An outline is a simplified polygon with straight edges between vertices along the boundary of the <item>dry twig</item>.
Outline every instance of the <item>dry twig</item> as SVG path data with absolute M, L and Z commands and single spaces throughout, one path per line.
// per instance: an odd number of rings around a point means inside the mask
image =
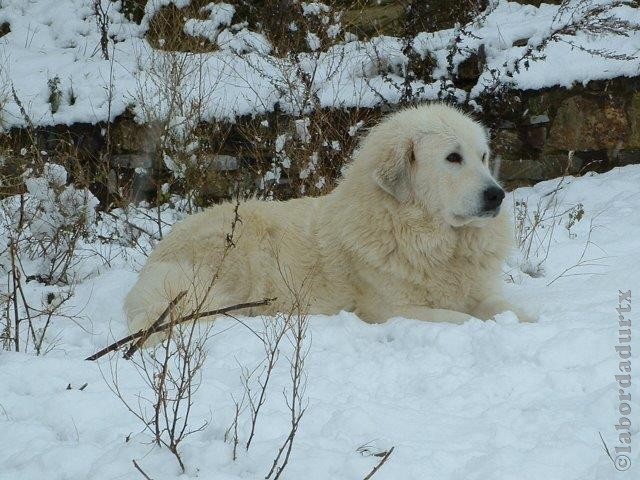
M 384 464 L 388 459 L 393 452 L 395 448 L 396 447 L 392 447 L 386 452 L 385 452 L 378 464 L 370 471 L 368 475 L 365 476 L 363 480 L 367 480 L 371 479 Z
M 173 322 L 156 325 L 156 322 L 154 322 L 155 327 L 142 330 L 123 338 L 88 357 L 84 360 L 91 361 L 96 360 L 109 353 L 118 349 L 133 340 L 166 330 L 172 326 L 209 316 L 222 315 L 226 315 L 230 312 L 269 304 L 276 299 L 272 298 L 267 298 L 259 301 L 248 302 L 213 310 L 203 312 L 193 313 L 180 318 Z
M 138 464 L 135 459 L 133 460 L 132 461 L 134 466 L 141 474 L 146 480 L 152 480 L 142 469 Z
M 186 295 L 187 291 L 182 291 L 172 300 L 166 308 L 161 314 L 158 318 L 149 328 L 145 330 L 145 334 L 138 339 L 135 343 L 133 343 L 124 355 L 124 359 L 130 359 L 135 352 L 145 343 L 151 334 L 152 330 L 156 328 L 164 322 L 167 317 L 175 307 L 182 298 Z

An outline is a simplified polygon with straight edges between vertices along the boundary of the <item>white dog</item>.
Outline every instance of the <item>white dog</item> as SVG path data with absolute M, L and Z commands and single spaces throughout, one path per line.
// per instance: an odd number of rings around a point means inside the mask
M 148 327 L 182 290 L 190 292 L 182 301 L 185 312 L 197 307 L 207 310 L 265 298 L 278 298 L 269 305 L 240 312 L 246 315 L 273 314 L 290 309 L 299 290 L 306 288 L 309 313 L 333 314 L 342 310 L 354 312 L 366 322 L 382 322 L 394 316 L 430 321 L 462 323 L 471 316 L 486 319 L 511 308 L 501 294 L 501 267 L 513 241 L 508 215 L 500 207 L 505 194 L 488 171 L 489 150 L 486 129 L 459 111 L 440 103 L 402 110 L 387 117 L 367 134 L 340 184 L 327 196 L 276 202 L 252 200 L 240 204 L 233 237 L 234 247 L 225 247 L 235 218 L 233 203 L 216 206 L 180 222 L 156 247 L 124 303 L 132 331 Z

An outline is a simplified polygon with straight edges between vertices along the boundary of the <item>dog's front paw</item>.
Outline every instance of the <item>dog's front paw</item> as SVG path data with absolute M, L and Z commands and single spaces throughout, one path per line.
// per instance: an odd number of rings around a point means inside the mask
M 518 311 L 514 312 L 518 318 L 519 322 L 524 323 L 534 323 L 538 321 L 538 316 L 527 313 L 521 311 Z
M 529 311 L 525 311 L 518 307 L 513 306 L 511 303 L 499 297 L 494 297 L 485 300 L 478 305 L 473 313 L 477 318 L 486 319 L 495 319 L 495 315 L 508 311 L 509 311 L 515 314 L 521 323 L 532 323 L 537 321 L 537 315 L 535 315 Z

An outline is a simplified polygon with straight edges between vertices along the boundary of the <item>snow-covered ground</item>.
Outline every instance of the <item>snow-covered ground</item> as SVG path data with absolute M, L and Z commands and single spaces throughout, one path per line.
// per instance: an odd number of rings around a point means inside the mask
M 632 319 L 640 286 L 640 189 L 640 166 L 629 166 L 598 175 L 549 181 L 515 191 L 507 200 L 527 200 L 529 215 L 552 200 L 549 211 L 559 214 L 554 229 L 547 220 L 537 233 L 546 246 L 534 261 L 525 262 L 520 253 L 504 266 L 507 295 L 538 313 L 537 323 L 520 324 L 510 312 L 498 316 L 495 321 L 472 320 L 463 325 L 433 324 L 398 318 L 381 325 L 367 325 L 350 313 L 310 319 L 311 344 L 306 363 L 308 407 L 295 440 L 290 462 L 281 479 L 363 479 L 380 458 L 356 452 L 364 444 L 373 453 L 396 448 L 374 479 L 501 480 L 601 480 L 638 477 L 640 458 L 640 409 L 638 384 L 640 333 L 633 321 L 631 428 L 631 470 L 619 474 L 605 454 L 599 432 L 611 451 L 619 444 L 618 355 L 618 291 L 632 290 Z M 242 367 L 253 368 L 264 358 L 263 346 L 249 330 L 232 319 L 218 321 L 207 345 L 208 356 L 191 416 L 194 428 L 208 420 L 209 427 L 187 438 L 180 447 L 187 471 L 183 475 L 169 450 L 153 446 L 149 435 L 109 389 L 112 369 L 117 368 L 121 392 L 133 405 L 148 393 L 133 364 L 118 357 L 89 362 L 82 359 L 126 332 L 122 303 L 144 257 L 132 250 L 111 246 L 110 265 L 101 265 L 93 255 L 90 276 L 78 285 L 66 311 L 80 316 L 74 321 L 55 318 L 46 343 L 52 349 L 45 356 L 0 351 L 0 480 L 68 479 L 142 479 L 131 462 L 134 458 L 151 478 L 263 479 L 288 431 L 289 414 L 282 392 L 291 386 L 286 358 L 292 347 L 285 342 L 250 451 L 239 448 L 237 461 L 232 461 L 232 447 L 223 437 L 234 416 L 234 399 L 242 397 Z M 52 288 L 29 281 L 25 293 L 34 302 Z M 525 275 L 519 267 L 545 260 L 537 278 Z M 240 440 L 246 440 L 250 426 L 245 415 L 238 424 Z M 581 203 L 585 214 L 570 225 L 578 209 Z M 247 319 L 248 325 L 260 325 L 259 319 Z
M 144 36 L 150 19 L 160 6 L 172 3 L 183 8 L 191 0 L 149 0 L 141 26 L 127 19 L 120 11 L 118 2 L 101 0 L 108 19 L 109 61 L 102 57 L 99 30 L 94 12 L 94 0 L 1 0 L 0 24 L 7 23 L 11 31 L 0 39 L 0 129 L 27 124 L 11 90 L 11 86 L 33 124 L 46 125 L 104 121 L 118 116 L 130 105 L 142 121 L 147 120 L 140 106 L 144 97 L 163 109 L 162 84 L 171 56 L 152 49 Z M 310 50 L 295 60 L 274 57 L 268 39 L 236 22 L 233 5 L 216 2 L 204 8 L 209 20 L 190 19 L 185 26 L 185 33 L 215 41 L 219 51 L 189 55 L 189 66 L 178 86 L 187 104 L 190 99 L 202 106 L 201 118 L 234 120 L 237 116 L 273 111 L 276 105 L 283 111 L 298 114 L 308 108 L 309 92 L 317 95 L 319 105 L 339 107 L 370 106 L 399 101 L 407 59 L 401 39 L 381 36 L 364 42 L 345 32 L 333 16 L 327 16 L 327 35 L 337 40 L 335 46 L 319 45 L 317 32 L 308 32 Z M 412 44 L 418 55 L 435 59 L 434 79 L 413 83 L 416 98 L 434 99 L 443 93 L 464 101 L 467 93 L 443 82 L 451 77 L 447 69 L 456 67 L 482 47 L 487 65 L 470 95 L 471 100 L 487 88 L 506 85 L 510 88 L 533 89 L 627 76 L 637 76 L 640 69 L 640 31 L 632 28 L 640 24 L 640 10 L 629 6 L 607 7 L 619 0 L 571 0 L 561 12 L 557 5 L 542 4 L 538 7 L 498 0 L 490 12 L 465 28 L 418 34 Z M 300 2 L 308 16 L 325 10 Z M 517 62 L 531 48 L 538 60 Z M 310 92 L 305 90 L 300 71 L 311 78 Z M 50 101 L 52 87 L 56 93 L 55 109 Z M 588 33 L 584 27 L 591 22 L 597 26 Z M 617 28 L 610 28 L 612 20 L 619 23 Z

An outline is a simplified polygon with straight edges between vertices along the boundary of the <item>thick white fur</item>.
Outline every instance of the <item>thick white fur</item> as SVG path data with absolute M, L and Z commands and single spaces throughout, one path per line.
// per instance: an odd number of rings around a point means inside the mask
M 206 310 L 269 297 L 278 298 L 272 305 L 241 311 L 246 315 L 269 314 L 288 310 L 293 302 L 292 293 L 304 283 L 309 291 L 310 313 L 332 314 L 342 310 L 353 311 L 366 322 L 380 322 L 399 316 L 428 321 L 463 322 L 471 316 L 487 319 L 504 310 L 514 310 L 501 295 L 501 265 L 511 246 L 512 235 L 505 209 L 495 217 L 479 217 L 483 189 L 495 184 L 487 168 L 488 146 L 484 128 L 462 113 L 439 103 L 404 110 L 391 115 L 368 133 L 339 185 L 327 196 L 274 202 L 251 200 L 239 205 L 240 222 L 235 226 L 234 245 L 220 265 L 234 215 L 234 204 L 216 206 L 180 222 L 156 247 L 124 304 L 132 332 L 150 325 L 181 290 L 190 290 L 184 305 L 188 311 L 199 301 Z M 445 157 L 455 150 L 464 158 L 462 164 L 449 163 Z M 213 276 L 217 276 L 212 290 L 203 298 Z

